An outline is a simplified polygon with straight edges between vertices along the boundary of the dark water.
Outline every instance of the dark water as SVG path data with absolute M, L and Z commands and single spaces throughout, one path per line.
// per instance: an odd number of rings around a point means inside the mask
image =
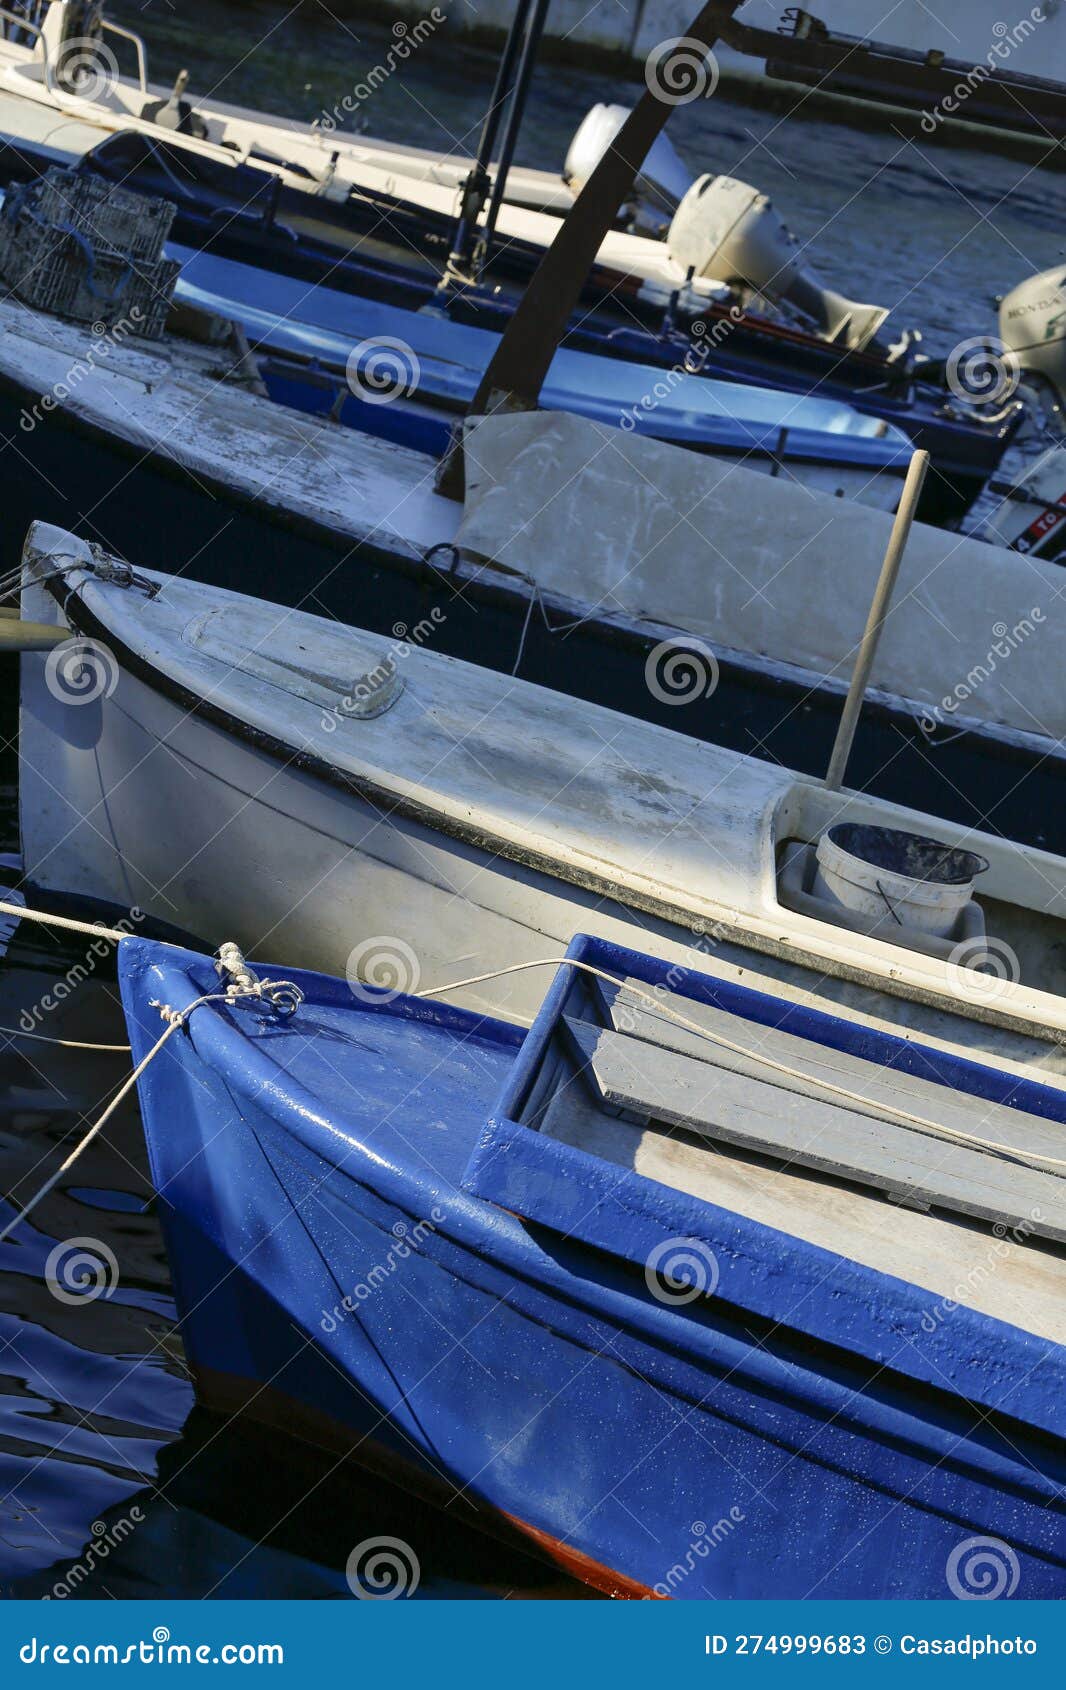
M 130 1104 L 0 1258 L 0 1587 L 5 1595 L 40 1595 L 59 1587 L 77 1596 L 297 1596 L 350 1599 L 343 1566 L 353 1545 L 371 1536 L 398 1536 L 415 1548 L 423 1571 L 419 1596 L 584 1594 L 520 1555 L 484 1541 L 367 1477 L 345 1476 L 241 1421 L 226 1424 L 193 1411 L 136 1109 Z M 786 122 L 751 99 L 721 97 L 676 111 L 670 132 L 693 166 L 736 173 L 768 189 L 802 237 L 814 236 L 825 277 L 852 295 L 895 307 L 900 325 L 921 325 L 934 348 L 993 327 L 992 295 L 1061 255 L 1066 180 L 1018 161 L 798 118 Z M 189 65 L 193 90 L 309 119 L 333 106 L 384 57 L 391 34 L 339 7 L 188 0 L 172 8 L 121 1 L 111 11 L 147 34 L 158 79 Z M 67 1052 L 0 1033 L 0 1189 L 22 1201 L 54 1165 L 129 1069 L 123 1053 Z M 371 131 L 459 152 L 469 150 L 492 75 L 492 58 L 451 44 L 445 27 L 375 93 L 363 112 Z M 560 163 L 570 134 L 590 102 L 637 92 L 600 76 L 549 66 L 540 70 L 520 155 L 524 161 Z M 9 1028 L 86 960 L 85 947 L 23 926 L 0 968 L 0 1027 Z M 124 1032 L 111 963 L 99 963 L 39 1025 L 48 1036 L 120 1043 Z M 47 1287 L 44 1265 L 57 1242 L 89 1238 L 103 1263 L 113 1257 L 118 1279 L 99 1297 L 66 1303 Z M 0 662 L 0 850 L 16 851 L 13 667 Z M 70 1571 L 85 1565 L 88 1544 L 97 1545 L 91 1574 Z
M 418 1597 L 587 1595 L 549 1570 L 450 1521 L 379 1481 L 288 1443 L 242 1419 L 226 1421 L 195 1410 L 175 1318 L 160 1227 L 155 1217 L 138 1112 L 131 1100 L 0 1256 L 0 1591 L 4 1595 L 99 1599 L 122 1597 L 351 1598 L 344 1567 L 353 1547 L 368 1538 L 397 1537 L 412 1547 L 422 1571 Z M 128 1055 L 64 1050 L 0 1034 L 0 1162 L 4 1192 L 22 1202 L 43 1181 L 129 1072 Z M 85 940 L 62 941 L 24 923 L 0 968 L 0 1027 L 12 1028 L 26 1008 L 44 1007 L 38 1026 L 49 1037 L 108 1043 L 125 1039 L 112 964 L 94 960 L 87 978 Z M 71 1288 L 75 1247 L 96 1265 L 78 1297 Z M 65 1002 L 51 1009 L 71 969 L 79 981 Z
M 987 150 L 955 148 L 919 133 L 917 140 L 880 126 L 867 132 L 803 115 L 783 118 L 773 97 L 724 88 L 715 97 L 675 108 L 668 133 L 692 169 L 736 175 L 763 188 L 810 249 L 827 281 L 857 299 L 892 307 L 894 325 L 921 329 L 931 350 L 948 351 L 964 336 L 995 331 L 995 297 L 1032 273 L 1056 264 L 1066 250 L 1066 174 L 1038 168 L 1033 157 L 1005 158 Z M 186 65 L 193 90 L 309 121 L 332 109 L 376 68 L 386 64 L 392 37 L 389 25 L 365 20 L 352 0 L 324 5 L 308 0 L 292 6 L 280 0 L 178 0 L 175 6 L 116 0 L 109 10 L 148 38 L 153 79 L 168 80 Z M 397 72 L 383 79 L 345 126 L 462 155 L 472 150 L 495 68 L 493 55 L 455 44 L 445 24 L 421 43 Z M 598 100 L 634 101 L 644 83 L 545 62 L 537 70 L 517 161 L 560 168 L 569 139 L 588 107 Z

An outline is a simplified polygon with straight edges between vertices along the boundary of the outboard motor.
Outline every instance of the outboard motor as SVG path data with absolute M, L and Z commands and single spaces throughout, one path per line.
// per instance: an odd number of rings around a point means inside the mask
M 103 0 L 64 0 L 63 4 L 52 4 L 48 9 L 42 31 L 56 83 L 66 92 L 75 95 L 90 93 L 106 70 L 106 61 L 102 55 L 103 30 L 102 26 Z M 97 49 L 101 49 L 101 57 L 97 58 Z
M 746 290 L 753 301 L 787 302 L 816 324 L 817 332 L 830 342 L 854 349 L 866 347 L 888 315 L 888 309 L 855 302 L 824 286 L 811 267 L 803 262 L 798 241 L 776 213 L 769 198 L 750 185 L 728 177 L 708 175 L 701 176 L 688 190 L 675 213 L 666 241 L 671 255 L 684 270 Z
M 1002 299 L 999 310 L 999 330 L 1004 352 L 1011 355 L 1023 379 L 1030 385 L 1042 386 L 1058 408 L 1066 407 L 1066 269 L 1060 266 L 1036 275 L 1020 284 Z
M 693 181 L 692 174 L 664 133 L 660 133 L 647 155 L 634 184 L 636 204 L 628 209 L 634 231 L 664 235 L 671 218 Z M 597 104 L 587 113 L 571 142 L 563 168 L 564 179 L 576 195 L 581 189 L 630 114 L 630 108 L 619 105 Z

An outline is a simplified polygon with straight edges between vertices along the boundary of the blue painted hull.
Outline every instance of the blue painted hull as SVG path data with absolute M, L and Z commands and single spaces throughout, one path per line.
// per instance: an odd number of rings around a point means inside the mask
M 364 349 L 356 367 L 365 388 L 373 391 L 373 362 L 381 346 L 401 349 L 392 362 L 409 394 L 347 406 L 340 419 L 393 438 L 411 399 L 417 408 L 437 408 L 444 439 L 449 426 L 473 400 L 500 336 L 434 315 L 365 300 L 175 244 L 167 250 L 184 265 L 177 295 L 187 303 L 237 319 L 254 342 L 344 371 L 356 346 Z M 541 395 L 544 409 L 571 411 L 610 426 L 701 450 L 763 455 L 864 470 L 904 472 L 912 450 L 901 429 L 861 414 L 844 403 L 618 361 L 563 348 L 555 356 Z
M 901 1382 L 890 1357 L 796 1331 L 787 1257 L 776 1272 L 781 1317 L 773 1322 L 716 1298 L 692 1308 L 663 1308 L 631 1262 L 520 1218 L 467 1190 L 467 1152 L 520 1060 L 521 1033 L 497 1022 L 407 999 L 356 1004 L 345 984 L 296 974 L 309 999 L 286 1032 L 264 1010 L 198 1011 L 141 1080 L 142 1111 L 190 1361 L 208 1401 L 282 1421 L 304 1435 L 411 1472 L 461 1510 L 471 1503 L 603 1589 L 689 1598 L 946 1597 L 949 1559 L 970 1536 L 992 1535 L 1012 1545 L 1019 1597 L 1066 1596 L 1062 1440 L 1027 1419 L 977 1412 L 964 1393 Z M 132 940 L 121 947 L 121 979 L 136 1059 L 160 1036 L 155 998 L 180 1009 L 218 983 L 204 958 Z M 906 1324 L 906 1288 L 875 1274 L 869 1287 L 871 1328 L 890 1309 Z M 471 1128 L 456 1138 L 442 1126 L 461 1117 Z M 1005 1354 L 1023 1336 L 1004 1326 Z

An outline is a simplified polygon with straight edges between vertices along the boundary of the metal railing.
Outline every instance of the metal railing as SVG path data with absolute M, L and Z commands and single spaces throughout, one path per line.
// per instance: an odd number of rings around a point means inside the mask
M 139 87 L 142 94 L 148 93 L 146 49 L 142 38 L 134 32 L 105 18 L 101 22 L 102 29 L 133 43 L 137 56 Z
M 51 61 L 48 42 L 43 25 L 26 16 L 14 12 L 0 5 L 0 21 L 30 34 L 35 38 L 41 53 L 44 83 L 50 93 L 56 93 L 55 71 Z M 101 23 L 101 28 L 133 44 L 137 58 L 139 91 L 146 96 L 148 92 L 146 49 L 142 38 L 133 31 L 105 19 Z
M 53 91 L 53 83 L 49 58 L 48 44 L 41 25 L 25 15 L 18 14 L 0 5 L 0 20 L 7 24 L 14 24 L 19 31 L 26 31 L 35 37 L 42 53 L 44 80 L 49 93 Z

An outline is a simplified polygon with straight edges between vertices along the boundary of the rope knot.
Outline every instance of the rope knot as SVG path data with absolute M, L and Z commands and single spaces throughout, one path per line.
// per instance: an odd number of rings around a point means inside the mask
M 178 1027 L 183 1026 L 188 1012 L 173 1009 L 170 1005 L 162 1003 L 158 1000 L 150 1000 L 150 1006 L 158 1010 L 161 1018 L 167 1026 Z
M 234 942 L 224 942 L 219 948 L 215 968 L 221 979 L 230 976 L 224 987 L 226 1001 L 234 1003 L 251 996 L 266 1002 L 281 1016 L 287 1018 L 294 1014 L 304 1000 L 304 993 L 293 981 L 260 980 L 247 965 L 240 949 Z
M 239 946 L 235 942 L 227 941 L 220 945 L 215 963 L 215 969 L 220 978 L 230 977 L 227 987 L 227 994 L 232 993 L 234 986 L 247 991 L 254 991 L 258 985 L 257 978 L 248 967 Z

